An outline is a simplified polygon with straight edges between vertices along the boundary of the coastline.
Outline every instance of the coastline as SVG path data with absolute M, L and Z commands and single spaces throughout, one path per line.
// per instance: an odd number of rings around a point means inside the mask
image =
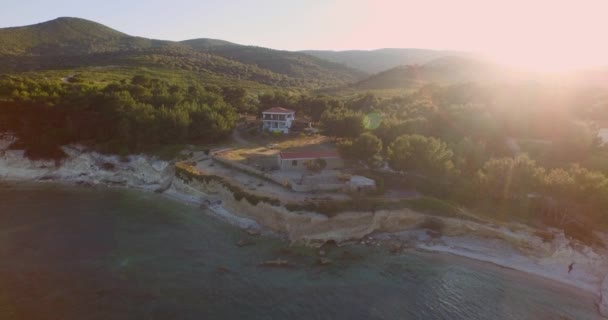
M 428 215 L 409 212 L 378 212 L 370 221 L 366 220 L 368 215 L 350 213 L 340 214 L 338 218 L 323 218 L 310 212 L 306 220 L 328 227 L 353 219 L 371 224 L 355 233 L 345 233 L 341 242 L 356 241 L 368 245 L 392 247 L 398 245 L 400 252 L 406 253 L 408 249 L 429 252 L 445 253 L 496 265 L 578 288 L 591 293 L 598 298 L 598 309 L 604 316 L 608 315 L 608 257 L 591 249 L 572 242 L 555 229 L 556 238 L 550 243 L 545 243 L 523 226 L 515 231 L 504 228 L 446 218 L 441 219 L 448 229 L 441 236 L 434 235 L 418 226 L 418 221 Z M 15 182 L 53 182 L 71 185 L 122 187 L 148 192 L 156 192 L 166 197 L 197 206 L 204 205 L 208 213 L 227 223 L 243 229 L 260 231 L 268 235 L 279 236 L 293 242 L 295 238 L 291 234 L 285 237 L 279 228 L 289 228 L 290 219 L 284 218 L 275 225 L 269 224 L 254 213 L 248 214 L 248 210 L 234 210 L 244 207 L 243 201 L 236 201 L 222 194 L 209 194 L 174 177 L 174 171 L 170 163 L 143 156 L 130 156 L 128 163 L 118 157 L 89 152 L 78 146 L 64 147 L 68 157 L 61 166 L 55 167 L 54 162 L 26 160 L 19 151 L 7 150 L 0 143 L 0 181 Z M 298 234 L 299 240 L 314 240 L 333 239 L 341 230 L 321 230 L 314 234 Z M 219 203 L 205 205 L 205 199 L 220 199 Z M 409 220 L 389 227 L 390 221 Z M 572 272 L 568 272 L 568 264 L 575 262 Z M 260 212 L 268 208 L 262 207 Z

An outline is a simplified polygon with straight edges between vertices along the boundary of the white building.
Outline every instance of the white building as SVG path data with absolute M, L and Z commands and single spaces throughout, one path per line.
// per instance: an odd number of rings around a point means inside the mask
M 263 130 L 275 132 L 289 133 L 289 129 L 291 128 L 292 124 L 295 120 L 295 111 L 279 107 L 276 107 L 269 109 L 262 112 Z

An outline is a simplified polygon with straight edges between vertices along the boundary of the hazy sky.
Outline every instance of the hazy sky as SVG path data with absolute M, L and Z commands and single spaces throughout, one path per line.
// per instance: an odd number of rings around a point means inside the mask
M 470 50 L 487 53 L 509 62 L 535 65 L 608 64 L 608 0 L 416 0 L 162 0 L 109 0 L 97 1 L 75 0 L 1 0 L 0 27 L 32 24 L 62 16 L 74 16 L 94 20 L 129 34 L 159 39 L 180 40 L 201 37 L 217 38 L 235 42 L 288 50 L 311 49 L 369 49 L 389 47 L 413 47 L 443 49 Z

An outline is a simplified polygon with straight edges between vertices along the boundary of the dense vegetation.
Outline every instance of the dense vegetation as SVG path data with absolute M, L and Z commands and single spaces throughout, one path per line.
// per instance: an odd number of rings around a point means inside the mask
M 256 66 L 260 68 L 272 71 L 274 73 L 284 75 L 292 78 L 313 79 L 318 79 L 326 82 L 320 83 L 321 87 L 334 84 L 354 82 L 364 77 L 365 73 L 354 70 L 343 65 L 335 63 L 302 53 L 276 50 L 261 47 L 251 46 L 246 46 L 223 42 L 223 43 L 212 42 L 208 39 L 197 39 L 181 42 L 184 44 L 188 44 L 200 51 L 216 55 L 248 65 Z
M 79 83 L 78 79 L 71 79 L 72 83 L 48 80 L 34 80 L 22 77 L 4 77 L 0 79 L 0 131 L 8 131 L 16 133 L 19 139 L 17 147 L 24 147 L 31 158 L 61 157 L 60 145 L 75 142 L 87 143 L 99 150 L 123 154 L 149 150 L 162 145 L 190 142 L 211 142 L 221 139 L 230 133 L 236 121 L 236 109 L 247 94 L 243 89 L 210 87 L 204 88 L 197 85 L 181 86 L 145 76 L 135 76 L 129 81 L 123 81 L 99 87 Z M 225 101 L 230 101 L 234 107 Z
M 13 148 L 24 148 L 30 158 L 62 158 L 61 145 L 78 142 L 101 151 L 122 154 L 151 151 L 166 145 L 216 142 L 227 136 L 235 126 L 238 113 L 260 114 L 262 110 L 275 106 L 296 110 L 299 120 L 308 120 L 337 142 L 343 157 L 383 185 L 415 187 L 424 193 L 504 218 L 506 213 L 526 222 L 543 223 L 563 228 L 572 234 L 589 236 L 592 225 L 608 226 L 608 149 L 598 141 L 598 125 L 608 123 L 608 96 L 604 88 L 588 85 L 598 83 L 570 79 L 563 82 L 506 73 L 495 66 L 465 57 L 446 57 L 427 62 L 434 53 L 420 52 L 425 64 L 391 69 L 349 86 L 364 74 L 353 69 L 304 54 L 240 45 L 214 39 L 197 39 L 177 43 L 133 37 L 92 22 L 80 19 L 62 18 L 34 26 L 0 29 L 0 72 L 7 73 L 0 77 L 0 132 L 13 131 L 19 139 Z M 360 93 L 361 89 L 398 89 L 409 89 L 391 97 Z M 349 96 L 326 95 L 309 89 L 346 88 L 356 93 Z M 336 213 L 351 204 L 316 209 Z M 361 208 L 380 208 L 378 201 L 359 204 Z M 310 163 L 311 171 L 319 170 L 322 164 Z M 252 204 L 269 199 L 249 198 Z M 486 84 L 459 84 L 464 82 L 482 82 Z
M 163 41 L 130 36 L 94 22 L 75 18 L 58 18 L 58 19 L 35 25 L 22 27 L 0 29 L 0 72 L 14 72 L 68 69 L 90 67 L 134 67 L 167 68 L 185 71 L 197 76 L 203 75 L 208 79 L 220 77 L 234 81 L 247 80 L 279 87 L 298 87 L 317 88 L 342 85 L 359 80 L 364 74 L 339 64 L 332 63 L 306 54 L 239 45 L 218 40 L 200 39 L 181 42 Z
M 425 193 L 448 199 L 471 207 L 496 212 L 508 212 L 527 222 L 542 222 L 561 227 L 574 228 L 596 224 L 608 225 L 608 150 L 599 142 L 597 122 L 607 120 L 608 111 L 607 96 L 602 89 L 572 87 L 562 88 L 545 87 L 538 85 L 500 85 L 485 86 L 468 84 L 439 87 L 430 84 L 408 95 L 382 99 L 369 94 L 343 100 L 334 107 L 329 106 L 320 118 L 320 126 L 326 134 L 340 140 L 339 149 L 343 156 L 393 181 L 392 186 L 412 185 Z M 383 160 L 393 171 L 375 170 Z M 398 178 L 391 172 L 399 172 L 404 174 Z

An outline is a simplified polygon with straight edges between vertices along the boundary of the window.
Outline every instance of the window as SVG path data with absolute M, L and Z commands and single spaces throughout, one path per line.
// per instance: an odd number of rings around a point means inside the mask
M 292 160 L 292 166 L 297 166 L 298 165 L 298 161 L 296 160 Z

